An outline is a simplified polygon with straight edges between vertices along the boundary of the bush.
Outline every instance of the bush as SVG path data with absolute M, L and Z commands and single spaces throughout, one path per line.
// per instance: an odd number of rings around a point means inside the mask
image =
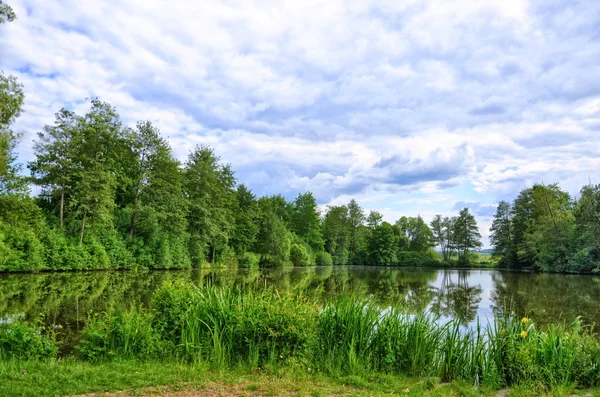
M 241 267 L 246 268 L 250 268 L 259 267 L 260 255 L 254 253 L 248 252 L 246 252 L 238 256 L 238 265 Z
M 330 254 L 326 252 L 318 252 L 316 255 L 315 262 L 316 260 L 316 265 L 321 266 L 330 266 L 333 264 L 333 260 Z
M 36 235 L 32 230 L 6 224 L 0 221 L 0 254 L 3 254 L 0 258 L 0 271 L 36 271 L 43 270 L 45 266 L 44 261 L 44 247 Z
M 9 357 L 21 359 L 43 359 L 54 358 L 58 355 L 58 350 L 54 336 L 42 325 L 40 320 L 32 322 L 28 322 L 19 317 L 14 316 L 7 319 L 0 319 L 0 357 L 6 358 Z
M 417 267 L 424 266 L 439 266 L 440 262 L 438 256 L 434 251 L 435 257 L 430 254 L 432 253 L 426 252 L 402 251 L 396 253 L 398 265 L 403 266 L 413 266 Z
M 306 266 L 311 265 L 311 259 L 309 254 L 303 246 L 295 243 L 291 245 L 290 252 L 290 260 L 294 266 Z

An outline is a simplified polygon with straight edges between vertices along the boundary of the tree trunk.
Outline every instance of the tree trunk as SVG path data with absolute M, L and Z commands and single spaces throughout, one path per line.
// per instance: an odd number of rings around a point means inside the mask
M 79 245 L 82 246 L 83 239 L 84 235 L 86 218 L 87 214 L 87 209 L 85 209 L 84 214 L 82 221 L 82 224 L 80 234 L 80 238 Z
M 60 225 L 61 229 L 63 229 L 63 224 L 64 204 L 64 196 L 65 192 L 64 183 L 61 187 L 60 207 L 59 213 Z
M 214 243 L 213 242 L 212 258 L 212 263 L 213 267 L 215 263 L 215 253 L 216 247 Z

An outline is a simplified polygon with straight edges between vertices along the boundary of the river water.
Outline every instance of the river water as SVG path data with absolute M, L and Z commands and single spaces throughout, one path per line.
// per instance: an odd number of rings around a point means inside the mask
M 78 332 L 91 314 L 105 311 L 113 307 L 149 306 L 154 293 L 165 281 L 188 280 L 196 284 L 213 283 L 217 285 L 254 284 L 259 287 L 273 286 L 280 291 L 300 292 L 321 301 L 342 294 L 372 299 L 378 304 L 387 306 L 394 305 L 401 307 L 409 314 L 426 310 L 445 318 L 457 318 L 465 327 L 478 320 L 484 323 L 506 308 L 521 316 L 527 315 L 540 325 L 552 322 L 572 321 L 578 316 L 600 332 L 600 276 L 520 273 L 496 270 L 445 270 L 347 266 L 338 267 L 255 269 L 202 269 L 173 271 L 49 273 L 33 274 L 0 274 L 0 321 L 5 321 L 15 315 L 23 315 L 29 318 L 43 316 L 44 321 L 60 330 L 59 338 L 68 346 L 76 340 Z

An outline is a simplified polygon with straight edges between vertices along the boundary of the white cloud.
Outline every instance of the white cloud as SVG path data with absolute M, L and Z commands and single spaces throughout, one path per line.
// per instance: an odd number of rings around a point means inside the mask
M 20 149 L 22 162 L 32 159 L 31 140 L 44 124 L 53 123 L 53 114 L 65 105 L 82 113 L 87 108 L 86 99 L 95 96 L 115 104 L 127 125 L 144 118 L 153 121 L 168 138 L 182 161 L 195 144 L 209 144 L 238 171 L 239 177 L 259 193 L 314 191 L 323 203 L 340 203 L 354 197 L 392 217 L 401 214 L 450 212 L 454 201 L 474 201 L 489 204 L 512 196 L 532 182 L 559 182 L 573 194 L 598 172 L 600 141 L 600 81 L 600 40 L 596 34 L 600 19 L 600 3 L 592 0 L 537 2 L 522 0 L 492 1 L 466 0 L 390 1 L 336 0 L 286 1 L 214 0 L 165 2 L 157 0 L 115 2 L 11 0 L 19 19 L 0 28 L 0 67 L 22 80 L 26 93 L 25 111 L 16 127 L 27 132 Z

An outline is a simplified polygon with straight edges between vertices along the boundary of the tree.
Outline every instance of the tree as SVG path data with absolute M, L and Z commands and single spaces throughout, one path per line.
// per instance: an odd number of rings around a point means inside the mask
M 331 254 L 333 263 L 337 265 L 344 265 L 348 263 L 350 239 L 352 231 L 348 215 L 348 207 L 344 206 L 328 206 L 323 222 L 323 236 L 325 243 L 325 248 L 327 252 Z
M 454 225 L 454 231 L 453 235 L 455 244 L 459 255 L 459 261 L 465 263 L 469 263 L 470 259 L 470 249 L 478 249 L 482 247 L 481 236 L 478 230 L 477 223 L 474 216 L 470 214 L 468 208 L 464 208 L 459 213 Z
M 80 127 L 82 136 L 76 157 L 76 165 L 80 170 L 79 177 L 73 188 L 73 196 L 71 200 L 71 206 L 80 218 L 80 245 L 82 245 L 89 219 L 92 231 L 97 227 L 113 227 L 113 213 L 115 206 L 115 196 L 117 185 L 117 175 L 115 171 L 116 150 L 121 134 L 121 120 L 115 109 L 109 104 L 93 98 L 90 111 L 82 118 Z
M 80 118 L 74 113 L 63 108 L 55 116 L 55 122 L 54 126 L 46 125 L 42 132 L 38 132 L 38 139 L 34 144 L 35 160 L 29 163 L 28 167 L 30 168 L 36 184 L 40 185 L 51 199 L 55 196 L 59 195 L 59 224 L 62 229 L 64 224 L 65 197 L 67 191 L 78 178 L 80 170 L 76 161 L 82 143 L 81 124 Z
M 444 261 L 450 260 L 453 247 L 453 238 L 452 236 L 454 227 L 453 224 L 453 218 L 446 217 L 442 218 L 442 216 L 438 214 L 434 218 L 432 222 L 430 223 L 431 227 L 433 241 L 440 249 Z
M 15 20 L 16 19 L 16 15 L 13 9 L 9 5 L 4 3 L 0 0 L 0 24 L 7 22 L 11 22 Z
M 396 226 L 399 228 L 401 237 L 405 237 L 408 241 L 408 250 L 418 252 L 426 252 L 435 245 L 432 232 L 420 216 L 416 217 L 402 217 L 396 222 Z
M 235 210 L 235 224 L 230 243 L 238 255 L 242 254 L 250 249 L 255 242 L 258 231 L 258 204 L 254 195 L 243 183 L 237 187 L 236 195 L 237 201 L 237 206 Z
M 383 215 L 380 213 L 376 211 L 370 211 L 368 216 L 367 217 L 366 222 L 368 227 L 372 229 L 380 225 L 383 220 Z
M 353 198 L 348 205 L 348 220 L 350 232 L 349 237 L 349 264 L 357 264 L 357 254 L 362 246 L 364 245 L 363 233 L 359 233 L 359 227 L 362 226 L 365 220 L 364 210 L 359 205 Z
M 203 263 L 210 251 L 210 260 L 214 265 L 216 258 L 216 250 L 225 248 L 227 244 L 234 225 L 234 218 L 233 211 L 235 203 L 235 178 L 230 166 L 219 164 L 220 159 L 215 155 L 213 150 L 206 146 L 198 146 L 190 154 L 186 163 L 184 183 L 184 188 L 189 204 L 188 220 L 192 257 L 196 265 Z
M 490 231 L 491 233 L 490 240 L 493 250 L 493 255 L 501 257 L 501 264 L 505 265 L 509 265 L 515 262 L 516 258 L 516 250 L 513 237 L 512 228 L 513 217 L 510 204 L 504 200 L 499 202 Z
M 370 264 L 375 265 L 390 265 L 396 263 L 396 241 L 392 225 L 387 222 L 380 223 L 372 228 L 368 246 L 369 246 L 369 252 Z
M 274 212 L 268 211 L 261 214 L 259 224 L 259 230 L 256 245 L 256 250 L 261 256 L 261 263 L 268 263 L 276 265 L 283 265 L 288 261 L 290 252 L 290 243 L 289 232 L 286 228 L 284 223 Z
M 591 247 L 600 247 L 600 185 L 594 185 L 590 184 L 581 188 L 580 197 L 574 208 L 574 212 L 575 220 L 579 236 L 583 245 Z
M 299 195 L 292 203 L 291 208 L 291 229 L 307 243 L 313 251 L 318 252 L 322 251 L 324 244 L 321 232 L 320 217 L 316 201 L 312 193 L 308 192 Z
M 132 162 L 130 169 L 130 179 L 134 189 L 131 215 L 129 229 L 129 234 L 132 238 L 135 230 L 135 218 L 140 192 L 146 188 L 148 184 L 148 177 L 153 159 L 157 154 L 160 147 L 165 147 L 167 144 L 160 136 L 158 129 L 154 127 L 150 121 L 141 121 L 137 123 L 136 129 L 130 132 L 127 137 L 127 143 L 131 154 Z

